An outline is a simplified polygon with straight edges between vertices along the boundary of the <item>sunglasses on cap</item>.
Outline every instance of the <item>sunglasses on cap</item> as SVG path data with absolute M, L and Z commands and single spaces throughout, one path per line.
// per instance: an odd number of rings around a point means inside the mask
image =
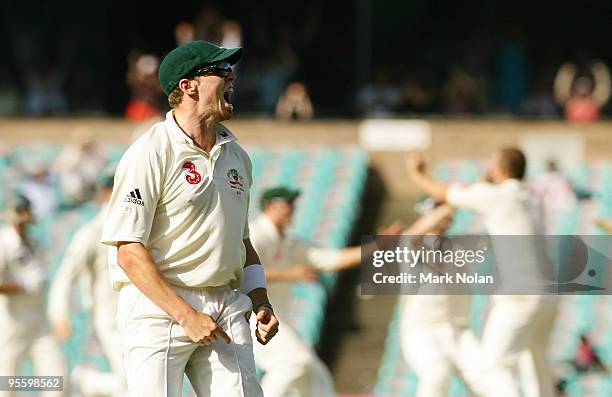
M 193 78 L 193 77 L 207 75 L 215 75 L 223 78 L 227 78 L 232 72 L 232 67 L 230 63 L 225 61 L 221 61 L 213 64 L 210 64 L 196 68 L 193 72 L 188 75 Z

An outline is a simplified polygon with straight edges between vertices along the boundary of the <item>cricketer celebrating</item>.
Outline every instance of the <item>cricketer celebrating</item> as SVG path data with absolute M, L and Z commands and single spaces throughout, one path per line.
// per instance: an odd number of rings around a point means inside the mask
M 59 347 L 52 334 L 45 314 L 43 290 L 45 279 L 44 271 L 39 260 L 35 242 L 28 237 L 27 229 L 34 220 L 30 202 L 25 196 L 17 195 L 7 201 L 5 216 L 7 223 L 0 231 L 0 351 L 2 355 L 0 362 L 0 376 L 17 376 L 23 360 L 28 357 L 32 360 L 35 374 L 41 376 L 63 376 L 65 372 L 65 363 Z M 63 396 L 64 392 L 46 391 L 42 396 Z M 0 391 L 0 396 L 14 395 L 7 391 Z
M 116 322 L 117 300 L 117 292 L 111 288 L 108 271 L 107 249 L 99 241 L 103 223 L 106 217 L 106 207 L 112 193 L 114 170 L 106 170 L 97 180 L 97 198 L 102 208 L 96 216 L 77 230 L 67 248 L 58 270 L 55 274 L 50 288 L 47 311 L 57 338 L 64 341 L 70 338 L 72 331 L 72 324 L 70 320 L 70 295 L 75 280 L 86 281 L 81 291 L 83 301 L 91 304 L 93 325 L 97 338 L 108 361 L 112 372 L 101 372 L 95 369 L 79 365 L 71 371 L 71 382 L 83 397 L 96 396 L 109 396 L 116 397 L 125 395 L 125 386 L 122 353 L 116 348 L 121 344 Z M 90 291 L 91 296 L 83 295 Z
M 405 359 L 417 374 L 418 382 L 416 397 L 444 397 L 448 396 L 453 374 L 457 371 L 471 390 L 478 395 L 479 382 L 475 381 L 481 374 L 475 362 L 479 362 L 480 349 L 476 337 L 469 327 L 472 297 L 464 294 L 469 291 L 458 287 L 453 291 L 459 295 L 445 295 L 450 292 L 449 286 L 431 285 L 421 285 L 418 294 L 402 296 L 400 309 L 401 349 Z M 418 245 L 425 244 L 430 245 L 440 236 L 444 235 L 453 222 L 453 208 L 446 204 L 425 210 L 421 217 L 404 232 L 411 240 L 416 239 Z M 423 271 L 438 271 L 424 264 Z
M 438 201 L 447 203 L 455 207 L 471 209 L 482 216 L 488 232 L 496 249 L 496 259 L 505 266 L 498 266 L 498 271 L 510 281 L 522 280 L 523 276 L 537 271 L 530 267 L 532 258 L 537 257 L 537 249 L 527 245 L 508 254 L 508 240 L 498 236 L 520 235 L 525 236 L 536 236 L 544 231 L 543 207 L 535 195 L 530 192 L 522 182 L 526 171 L 526 157 L 517 147 L 502 148 L 493 156 L 490 169 L 490 182 L 482 182 L 464 186 L 460 184 L 445 185 L 425 174 L 425 162 L 415 154 L 408 159 L 408 170 L 412 180 L 417 186 Z M 546 356 L 549 338 L 554 322 L 557 306 L 557 296 L 519 295 L 494 295 L 491 300 L 491 307 L 484 327 L 481 344 L 488 375 L 480 377 L 485 384 L 478 387 L 489 396 L 519 397 L 520 393 L 514 379 L 514 368 L 519 366 L 525 397 L 550 397 L 554 396 L 552 375 Z M 505 255 L 497 254 L 506 251 Z
M 278 186 L 263 191 L 260 202 L 262 213 L 255 218 L 251 224 L 251 232 L 253 245 L 266 263 L 266 278 L 269 283 L 269 295 L 278 303 L 277 312 L 281 319 L 288 318 L 291 308 L 293 282 L 310 282 L 318 280 L 319 272 L 344 271 L 361 265 L 361 256 L 362 246 L 356 246 L 339 249 L 334 249 L 317 247 L 288 233 L 295 207 L 295 201 L 301 192 L 284 186 Z M 329 371 L 311 347 L 301 340 L 296 331 L 284 323 L 282 333 L 264 349 L 260 346 L 255 346 L 255 359 L 258 366 L 266 372 L 261 383 L 266 397 L 330 397 L 336 395 L 333 380 Z M 398 234 L 404 227 L 397 222 L 380 230 L 380 234 Z
M 181 396 L 183 374 L 187 375 L 198 396 L 263 396 L 256 376 L 249 322 L 250 312 L 254 311 L 257 320 L 256 337 L 261 344 L 266 344 L 278 331 L 278 323 L 267 297 L 264 272 L 257 254 L 250 243 L 248 224 L 249 189 L 252 183 L 251 162 L 246 152 L 235 142 L 236 138 L 220 123 L 233 115 L 231 99 L 235 77 L 231 66 L 242 57 L 242 48 L 226 49 L 204 41 L 195 41 L 170 51 L 160 65 L 159 80 L 172 108 L 164 121 L 156 124 L 127 150 L 119 164 L 101 241 L 111 246 L 110 259 L 111 283 L 120 290 L 117 317 L 122 338 L 129 396 Z

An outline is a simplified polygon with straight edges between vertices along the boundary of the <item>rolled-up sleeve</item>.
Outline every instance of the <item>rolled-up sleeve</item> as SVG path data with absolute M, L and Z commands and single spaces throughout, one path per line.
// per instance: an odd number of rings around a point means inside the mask
M 108 245 L 116 245 L 120 241 L 133 242 L 139 242 L 146 245 L 161 192 L 163 165 L 153 147 L 146 140 L 134 145 L 128 150 L 122 159 L 116 171 L 113 192 L 108 207 L 107 218 L 104 224 L 101 242 Z
M 341 259 L 342 254 L 342 250 L 316 247 L 302 240 L 295 240 L 292 244 L 291 251 L 292 264 L 302 264 L 307 265 L 322 271 L 334 271 Z

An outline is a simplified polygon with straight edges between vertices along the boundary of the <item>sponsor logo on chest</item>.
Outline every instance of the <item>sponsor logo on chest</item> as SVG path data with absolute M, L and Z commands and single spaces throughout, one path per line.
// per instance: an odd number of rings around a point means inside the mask
M 202 176 L 201 174 L 194 163 L 190 161 L 183 162 L 182 169 L 188 170 L 187 171 L 185 175 L 185 180 L 190 184 L 194 185 L 199 184 L 202 180 Z

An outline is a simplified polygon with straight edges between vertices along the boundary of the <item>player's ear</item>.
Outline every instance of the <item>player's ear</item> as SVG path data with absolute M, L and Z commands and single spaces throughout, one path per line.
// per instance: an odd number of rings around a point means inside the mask
M 186 94 L 188 95 L 192 95 L 196 93 L 197 92 L 197 88 L 194 80 L 185 79 L 185 78 L 180 80 L 178 84 L 178 88 Z

